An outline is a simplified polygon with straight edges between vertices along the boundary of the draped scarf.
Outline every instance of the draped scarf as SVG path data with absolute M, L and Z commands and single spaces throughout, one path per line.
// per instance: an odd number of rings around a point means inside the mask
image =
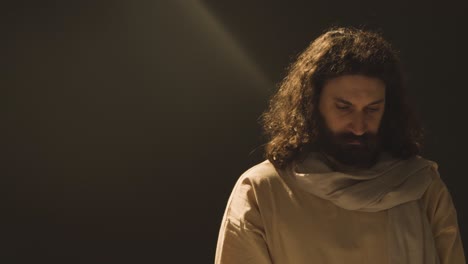
M 418 201 L 422 196 L 433 179 L 431 173 L 437 173 L 437 164 L 418 156 L 404 160 L 392 158 L 389 153 L 381 153 L 375 165 L 367 169 L 354 169 L 344 166 L 323 153 L 311 152 L 303 160 L 294 162 L 287 169 L 299 187 L 307 192 L 329 201 L 339 207 L 349 210 L 368 212 L 375 212 L 387 210 L 388 220 L 387 240 L 388 240 L 389 259 L 388 263 L 395 264 L 440 264 L 435 245 L 430 225 L 424 210 Z

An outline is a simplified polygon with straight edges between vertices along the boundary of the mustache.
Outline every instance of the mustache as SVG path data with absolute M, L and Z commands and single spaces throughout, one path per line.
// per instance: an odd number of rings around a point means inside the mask
M 348 132 L 344 132 L 346 133 L 341 133 L 334 136 L 341 141 L 353 141 L 355 140 L 361 142 L 367 142 L 370 140 L 375 140 L 377 137 L 377 135 L 372 133 L 366 133 L 362 135 L 356 135 L 352 133 Z

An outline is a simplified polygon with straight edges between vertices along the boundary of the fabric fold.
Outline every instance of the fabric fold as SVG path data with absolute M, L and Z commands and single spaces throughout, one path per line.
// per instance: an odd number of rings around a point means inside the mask
M 298 187 L 309 193 L 331 202 L 339 207 L 349 210 L 368 212 L 376 212 L 388 209 L 388 227 L 389 263 L 396 264 L 438 264 L 439 262 L 430 225 L 418 201 L 422 196 L 432 181 L 432 175 L 437 167 L 436 163 L 418 156 L 413 157 L 406 160 L 396 159 L 387 153 L 381 153 L 375 165 L 370 168 L 358 170 L 343 166 L 335 162 L 326 155 L 318 152 L 311 152 L 302 161 L 292 163 L 287 170 L 296 183 Z

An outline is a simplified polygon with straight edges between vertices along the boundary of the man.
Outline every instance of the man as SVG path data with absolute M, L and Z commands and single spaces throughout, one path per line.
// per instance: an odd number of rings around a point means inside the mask
M 230 196 L 222 222 L 216 250 L 215 263 L 258 264 L 352 263 L 407 264 L 465 264 L 465 259 L 457 221 L 457 215 L 450 194 L 437 172 L 437 164 L 420 156 L 422 129 L 410 109 L 403 86 L 398 57 L 389 43 L 376 33 L 350 28 L 331 29 L 319 37 L 301 54 L 271 100 L 269 109 L 263 114 L 263 126 L 269 141 L 266 147 L 267 160 L 246 171 L 238 180 Z

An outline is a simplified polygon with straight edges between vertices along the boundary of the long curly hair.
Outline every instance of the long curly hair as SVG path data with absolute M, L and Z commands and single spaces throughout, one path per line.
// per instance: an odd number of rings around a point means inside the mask
M 422 145 L 423 130 L 419 121 L 410 106 L 403 83 L 402 73 L 397 51 L 378 33 L 354 28 L 332 28 L 313 41 L 289 68 L 286 76 L 279 85 L 279 90 L 272 96 L 268 109 L 261 115 L 261 123 L 268 142 L 265 147 L 265 157 L 278 168 L 282 168 L 310 148 L 318 138 L 321 124 L 318 109 L 318 103 L 322 89 L 327 80 L 340 76 L 350 74 L 358 74 L 378 78 L 385 83 L 386 100 L 384 113 L 378 133 L 382 140 L 381 145 L 383 150 L 390 152 L 395 157 L 405 159 L 420 153 Z

